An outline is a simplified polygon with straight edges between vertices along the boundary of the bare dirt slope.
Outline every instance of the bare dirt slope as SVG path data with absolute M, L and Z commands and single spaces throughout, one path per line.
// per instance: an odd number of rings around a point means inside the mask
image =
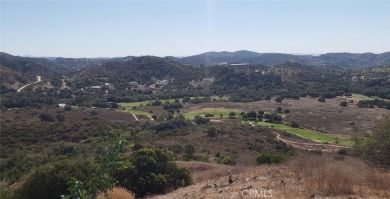
M 352 158 L 340 158 L 337 160 L 333 157 L 329 155 L 324 155 L 320 156 L 316 155 L 304 155 L 279 165 L 268 165 L 252 167 L 227 167 L 223 165 L 219 168 L 213 164 L 208 166 L 204 163 L 197 164 L 193 162 L 183 166 L 190 167 L 191 173 L 196 176 L 203 175 L 204 179 L 191 186 L 182 188 L 164 195 L 151 196 L 150 198 L 172 199 L 177 198 L 260 198 L 286 198 L 290 199 L 301 198 L 310 198 L 312 195 L 315 198 L 390 198 L 390 190 L 387 189 L 390 185 L 388 180 L 390 173 L 383 173 L 366 167 L 360 160 Z M 228 183 L 228 169 L 232 170 L 234 182 L 231 184 Z M 210 169 L 209 173 L 205 172 Z

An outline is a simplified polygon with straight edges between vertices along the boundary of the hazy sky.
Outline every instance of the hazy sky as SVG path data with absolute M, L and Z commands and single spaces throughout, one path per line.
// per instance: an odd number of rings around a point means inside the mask
M 197 54 L 209 51 L 224 51 L 249 50 L 259 52 L 269 52 L 315 54 L 330 52 L 353 52 L 357 53 L 368 52 L 378 53 L 390 51 L 390 1 L 249 1 L 92 1 L 1 1 L 1 51 L 16 55 L 78 57 L 110 57 L 134 55 L 181 56 Z

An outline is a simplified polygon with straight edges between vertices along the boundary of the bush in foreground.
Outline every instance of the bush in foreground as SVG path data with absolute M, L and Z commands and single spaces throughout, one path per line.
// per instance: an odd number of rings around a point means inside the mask
M 361 140 L 356 140 L 355 148 L 367 163 L 376 167 L 387 170 L 390 170 L 390 117 L 387 117 L 374 131 L 367 139 Z
M 273 151 L 269 151 L 271 152 L 263 152 L 258 156 L 256 160 L 257 164 L 266 164 L 279 163 L 284 160 L 287 156 L 286 154 L 279 152 Z
M 17 192 L 17 198 L 42 199 L 60 198 L 60 196 L 68 192 L 68 187 L 67 183 L 72 177 L 76 177 L 82 181 L 84 181 L 92 174 L 91 165 L 87 164 L 74 164 L 63 162 L 53 165 L 39 168 L 31 173 L 27 178 L 24 184 L 20 188 Z
M 144 196 L 151 193 L 162 193 L 167 190 L 189 185 L 191 182 L 191 178 L 189 172 L 183 168 L 178 168 L 173 160 L 173 156 L 171 153 L 157 149 L 144 148 L 146 149 L 141 149 L 134 152 L 129 160 L 122 161 L 120 168 L 113 173 L 113 177 L 119 181 L 118 185 L 135 192 L 137 196 Z

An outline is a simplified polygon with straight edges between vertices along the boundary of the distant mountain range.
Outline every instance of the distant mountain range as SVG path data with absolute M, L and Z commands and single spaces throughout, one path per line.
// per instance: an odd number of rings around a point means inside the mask
M 23 73 L 32 74 L 52 74 L 68 72 L 77 70 L 96 65 L 103 62 L 110 61 L 129 61 L 134 57 L 128 56 L 129 57 L 109 58 L 74 58 L 52 57 L 41 57 L 43 58 L 35 57 L 27 57 L 17 56 L 11 55 L 0 51 L 0 65 Z
M 297 55 L 277 53 L 260 53 L 243 50 L 242 51 L 230 52 L 225 51 L 219 52 L 208 52 L 197 55 L 180 58 L 176 57 L 166 57 L 172 60 L 180 63 L 194 65 L 207 65 L 205 66 L 216 65 L 241 64 L 262 64 L 271 66 L 288 62 L 296 62 L 301 64 L 319 66 L 335 66 L 347 68 L 358 68 L 382 65 L 390 65 L 390 52 L 380 53 L 382 54 L 364 53 L 360 54 L 352 53 L 327 53 L 316 56 L 310 55 Z
M 186 65 L 203 65 L 205 66 L 220 65 L 260 64 L 270 66 L 291 62 L 306 65 L 325 67 L 349 68 L 353 69 L 373 66 L 390 65 L 390 52 L 378 54 L 368 53 L 359 54 L 349 53 L 329 53 L 316 56 L 312 55 L 297 55 L 277 53 L 260 53 L 242 50 L 243 51 L 229 52 L 225 51 L 219 52 L 208 52 L 197 55 L 186 57 L 177 57 L 169 56 L 165 58 L 178 63 Z M 43 75 L 62 74 L 102 64 L 106 62 L 121 62 L 130 61 L 136 57 L 131 56 L 111 58 L 71 58 L 53 57 L 39 58 L 14 56 L 0 51 L 0 66 L 12 69 L 11 71 L 18 71 L 22 73 L 31 75 L 38 74 Z

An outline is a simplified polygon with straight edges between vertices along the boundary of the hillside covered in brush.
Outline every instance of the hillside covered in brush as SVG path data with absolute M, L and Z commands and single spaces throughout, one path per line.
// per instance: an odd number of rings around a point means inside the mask
M 327 53 L 316 56 L 312 55 L 297 55 L 278 53 L 260 53 L 243 50 L 242 51 L 230 52 L 225 51 L 219 52 L 208 52 L 196 55 L 180 58 L 172 58 L 181 63 L 199 65 L 239 64 L 243 63 L 252 64 L 256 64 L 275 65 L 287 62 L 296 62 L 302 64 L 321 66 L 338 66 L 348 68 L 359 68 L 382 65 L 390 65 L 390 52 L 380 53 L 382 54 L 364 53 L 360 54 L 356 53 Z

